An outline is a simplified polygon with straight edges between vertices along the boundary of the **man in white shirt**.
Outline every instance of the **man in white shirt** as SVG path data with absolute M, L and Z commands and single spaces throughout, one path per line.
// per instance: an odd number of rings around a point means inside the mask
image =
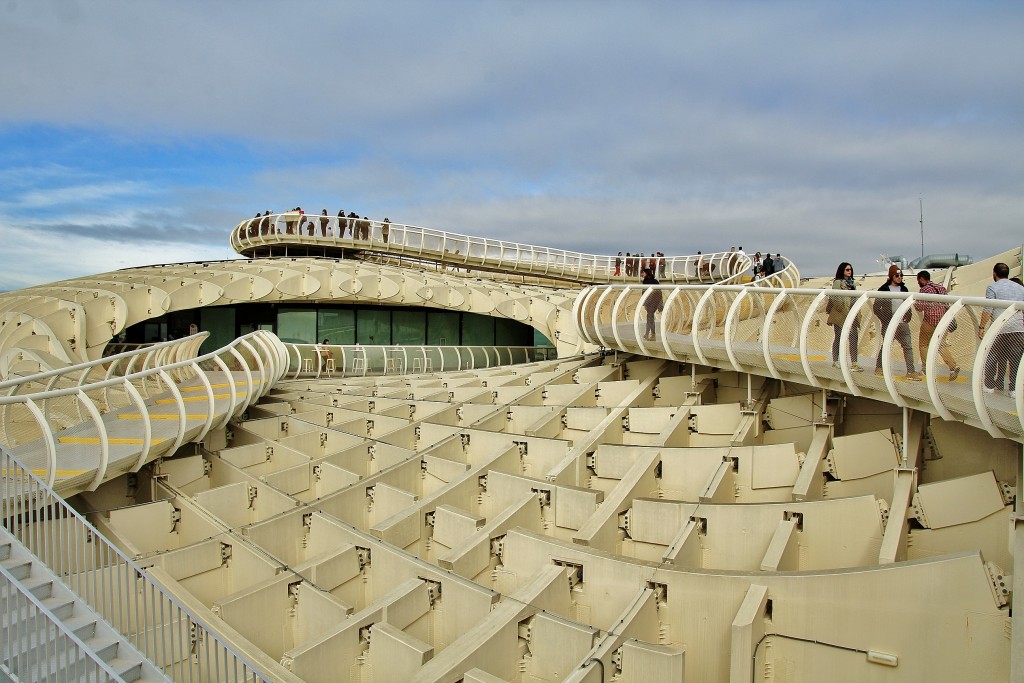
M 1009 365 L 1009 394 L 1011 398 L 1016 398 L 1015 388 L 1018 369 L 1024 352 L 1024 311 L 1018 311 L 1003 323 L 994 341 L 985 363 L 984 380 L 984 389 L 986 393 L 993 393 L 1002 386 L 996 387 L 997 364 L 1004 362 Z M 997 263 L 993 269 L 993 283 L 986 288 L 986 298 L 1024 302 L 1024 287 L 1008 279 L 1009 275 L 1009 267 L 1004 263 Z M 998 315 L 994 308 L 986 308 L 981 316 L 978 334 L 979 339 L 983 338 L 987 325 Z

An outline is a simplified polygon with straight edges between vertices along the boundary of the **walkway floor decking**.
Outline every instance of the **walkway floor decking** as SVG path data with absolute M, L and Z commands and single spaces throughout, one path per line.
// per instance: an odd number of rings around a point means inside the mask
M 244 372 L 233 372 L 229 380 L 234 387 L 234 400 L 228 392 L 229 379 L 223 372 L 207 371 L 214 393 L 214 403 L 210 411 L 205 387 L 198 376 L 176 385 L 182 396 L 182 402 L 187 411 L 182 438 L 178 439 L 182 427 L 177 410 L 177 401 L 170 391 L 152 396 L 145 401 L 147 412 L 145 416 L 151 426 L 151 449 L 143 459 L 145 421 L 135 406 L 131 405 L 102 415 L 102 422 L 109 444 L 108 464 L 102 480 L 108 481 L 130 471 L 137 471 L 142 465 L 159 457 L 172 454 L 174 443 L 184 444 L 195 440 L 204 430 L 208 423 L 219 424 L 231 406 L 243 402 L 248 394 L 248 383 Z M 101 434 L 91 419 L 54 433 L 58 466 L 54 488 L 63 495 L 69 496 L 91 487 L 102 461 Z M 44 440 L 38 439 L 13 448 L 12 453 L 44 479 L 49 474 L 47 448 Z

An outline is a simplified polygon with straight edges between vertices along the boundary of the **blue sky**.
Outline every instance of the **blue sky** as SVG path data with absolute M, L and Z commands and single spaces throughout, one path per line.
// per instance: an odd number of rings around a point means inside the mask
M 959 251 L 981 258 L 1024 242 L 1024 90 L 1019 85 L 1024 66 L 1024 4 L 1017 2 L 430 2 L 236 2 L 92 0 L 7 0 L 0 9 L 0 203 L 0 290 L 137 265 L 233 257 L 226 240 L 235 223 L 262 210 L 340 208 L 391 221 L 600 253 L 643 250 L 682 254 L 739 246 L 788 254 L 806 274 L 830 273 L 841 259 L 871 271 L 880 253 L 920 255 L 919 198 L 923 198 L 927 253 Z

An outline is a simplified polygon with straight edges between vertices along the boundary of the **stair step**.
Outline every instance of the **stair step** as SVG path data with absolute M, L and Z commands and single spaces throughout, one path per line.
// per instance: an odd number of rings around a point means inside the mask
M 141 661 L 127 658 L 117 657 L 107 662 L 107 663 L 113 670 L 117 672 L 122 679 L 130 683 L 141 679 L 143 674 L 143 665 Z
M 7 559 L 0 561 L 0 563 L 19 581 L 23 581 L 30 576 L 33 564 L 32 560 L 14 559 Z
M 74 614 L 68 618 L 62 619 L 63 624 L 78 637 L 84 641 L 95 636 L 98 624 L 96 617 L 86 613 L 84 614 Z
M 107 662 L 117 657 L 120 642 L 108 633 L 102 633 L 83 641 L 88 648 L 100 659 Z
M 9 541 L 0 542 L 0 561 L 7 560 L 11 557 L 12 545 Z
M 40 600 L 44 600 L 51 597 L 53 593 L 54 584 L 52 579 L 46 578 L 30 578 L 22 581 L 22 586 Z

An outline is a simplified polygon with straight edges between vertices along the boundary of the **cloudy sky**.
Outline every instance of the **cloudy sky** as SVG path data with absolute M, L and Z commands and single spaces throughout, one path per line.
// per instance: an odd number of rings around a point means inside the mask
M 788 254 L 806 275 L 831 272 L 839 260 L 852 260 L 859 271 L 876 269 L 879 254 L 921 255 L 919 200 L 923 200 L 925 251 L 987 256 L 1024 242 L 1024 2 L 833 2 L 417 1 L 411 2 L 143 0 L 0 0 L 0 290 L 137 265 L 229 258 L 228 233 L 240 220 L 267 209 L 342 209 L 397 222 L 597 253 L 640 250 L 682 254 L 736 247 Z

